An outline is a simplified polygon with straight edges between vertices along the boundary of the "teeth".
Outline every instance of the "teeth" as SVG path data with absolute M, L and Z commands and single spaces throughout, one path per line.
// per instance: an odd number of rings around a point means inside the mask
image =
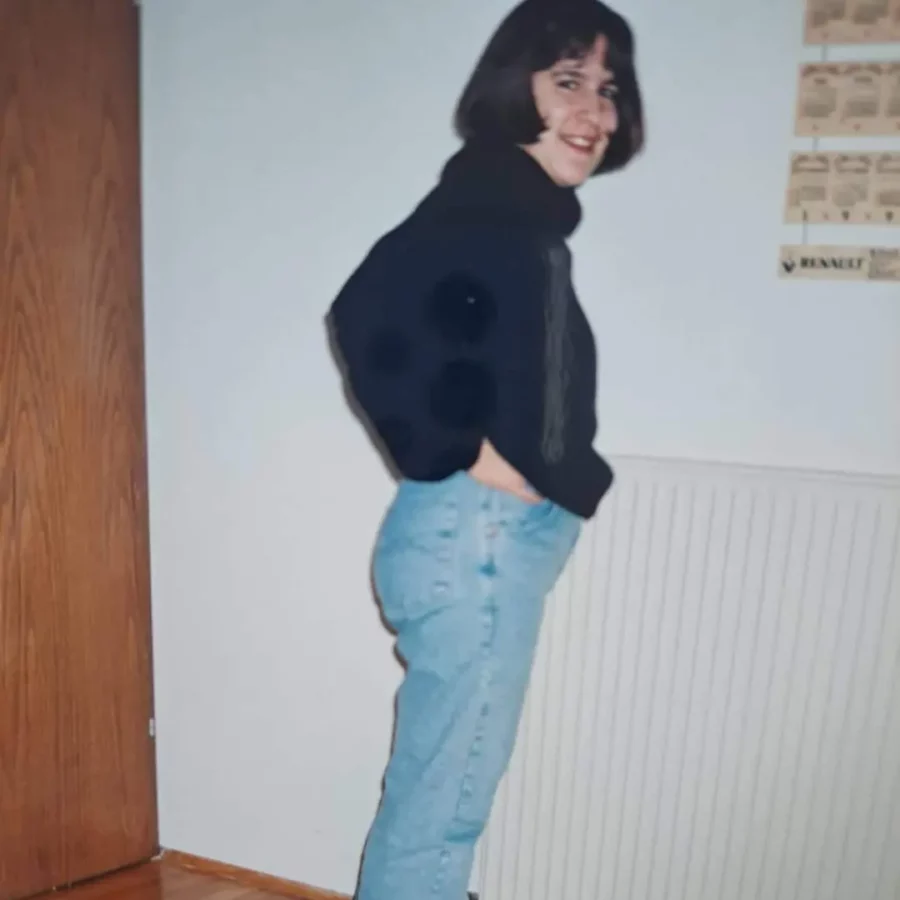
M 585 149 L 589 149 L 593 147 L 594 143 L 593 141 L 585 138 L 575 137 L 571 137 L 566 140 L 575 146 Z

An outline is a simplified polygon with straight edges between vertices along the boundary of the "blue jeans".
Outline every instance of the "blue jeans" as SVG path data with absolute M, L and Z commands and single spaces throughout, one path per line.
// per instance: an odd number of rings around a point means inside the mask
M 377 539 L 373 575 L 385 618 L 397 634 L 397 650 L 407 669 L 397 696 L 397 718 L 394 745 L 385 776 L 383 796 L 363 854 L 358 900 L 465 900 L 476 843 L 484 830 L 497 788 L 512 753 L 543 614 L 544 602 L 568 560 L 580 532 L 580 519 L 548 501 L 534 505 L 484 486 L 462 472 L 440 483 L 402 482 Z

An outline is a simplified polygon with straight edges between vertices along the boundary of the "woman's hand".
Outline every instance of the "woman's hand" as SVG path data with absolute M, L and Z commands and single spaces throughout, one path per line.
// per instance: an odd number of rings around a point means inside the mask
M 489 441 L 485 440 L 482 444 L 480 454 L 474 466 L 470 469 L 468 474 L 477 481 L 487 486 L 510 494 L 526 502 L 536 504 L 541 502 L 544 498 L 532 490 L 522 475 L 501 456 Z

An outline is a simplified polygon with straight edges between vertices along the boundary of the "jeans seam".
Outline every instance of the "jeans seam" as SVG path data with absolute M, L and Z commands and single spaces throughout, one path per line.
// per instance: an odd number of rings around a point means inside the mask
M 480 655 L 483 664 L 479 678 L 479 693 L 482 703 L 467 756 L 454 815 L 450 825 L 458 829 L 462 823 L 460 809 L 465 799 L 467 786 L 471 783 L 472 774 L 481 755 L 480 747 L 485 728 L 485 723 L 490 710 L 489 699 L 494 675 L 488 663 L 494 646 L 495 622 L 497 611 L 495 585 L 488 581 L 484 595 L 482 611 L 486 617 L 485 634 L 481 642 Z M 492 569 L 495 565 L 495 547 L 499 516 L 497 496 L 491 496 L 485 507 L 479 511 L 479 518 L 486 521 L 479 521 L 478 530 L 481 540 L 478 568 L 484 579 L 493 579 Z M 440 854 L 438 869 L 431 892 L 433 897 L 438 895 L 443 883 L 443 877 L 451 854 L 445 847 Z

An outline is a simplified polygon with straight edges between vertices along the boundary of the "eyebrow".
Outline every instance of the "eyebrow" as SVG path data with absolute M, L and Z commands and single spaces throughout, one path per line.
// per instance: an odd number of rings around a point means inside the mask
M 574 74 L 583 74 L 585 66 L 584 62 L 580 60 L 574 59 L 572 60 L 560 60 L 552 69 L 556 71 Z M 611 70 L 604 70 L 603 76 L 605 81 L 611 81 L 615 80 L 616 76 L 615 72 Z
M 581 71 L 584 67 L 584 61 L 577 58 L 573 58 L 569 59 L 562 59 L 557 61 L 553 67 L 554 68 L 562 68 L 570 70 L 576 70 Z

